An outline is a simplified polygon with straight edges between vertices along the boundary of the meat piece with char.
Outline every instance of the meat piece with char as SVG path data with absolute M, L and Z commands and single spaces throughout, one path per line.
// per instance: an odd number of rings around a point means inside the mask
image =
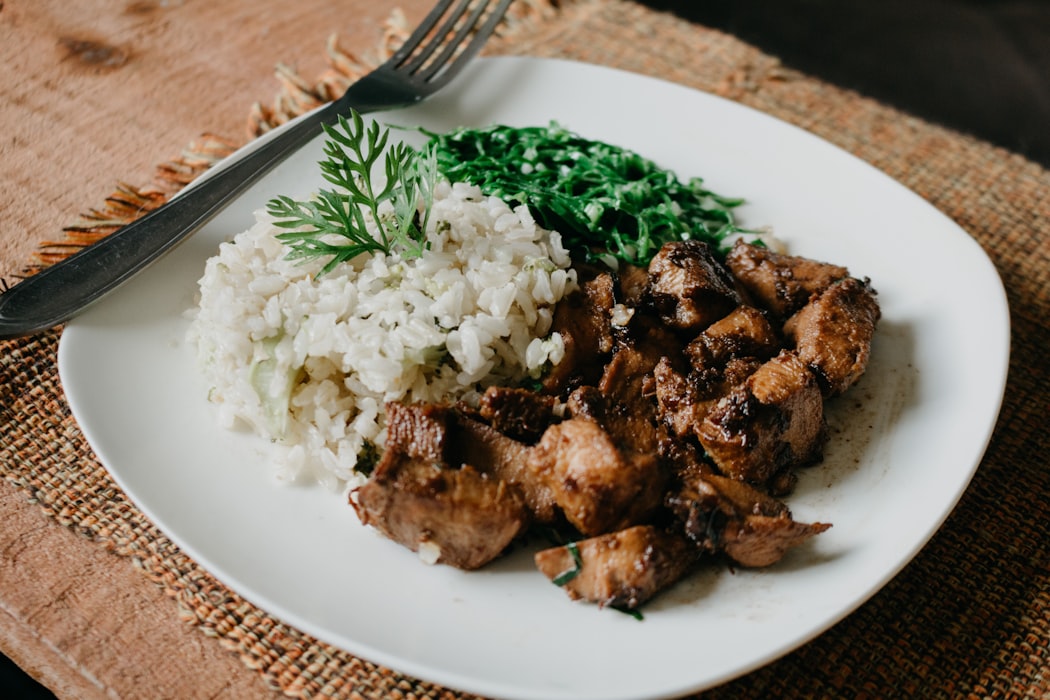
M 665 357 L 655 368 L 653 373 L 659 417 L 677 438 L 682 438 L 694 434 L 710 410 L 716 406 L 721 399 L 742 383 L 763 364 L 760 360 L 750 357 L 728 359 L 724 367 L 712 367 L 701 370 L 684 371 Z
M 534 522 L 550 525 L 558 521 L 559 511 L 554 498 L 554 492 L 544 473 L 535 470 L 529 458 L 530 452 L 529 446 L 506 435 L 487 424 L 461 414 L 456 417 L 453 456 L 459 462 L 474 465 L 478 470 L 504 481 L 520 493 Z
M 616 303 L 614 281 L 609 273 L 600 273 L 594 277 L 580 282 L 579 287 L 558 304 L 554 313 L 551 330 L 560 334 L 564 343 L 565 355 L 543 379 L 543 390 L 552 395 L 562 395 L 574 386 L 597 382 L 603 366 L 613 348 L 613 340 L 610 314 Z
M 693 367 L 698 370 L 724 366 L 730 360 L 747 357 L 765 360 L 774 356 L 783 344 L 773 326 L 762 311 L 753 306 L 741 305 L 722 318 L 710 325 L 685 347 L 685 353 Z
M 788 516 L 776 516 L 750 515 L 740 520 L 728 522 L 722 533 L 722 547 L 728 557 L 742 566 L 755 568 L 771 566 L 781 560 L 789 550 L 803 543 L 831 527 L 829 523 L 805 523 L 799 522 Z
M 698 558 L 698 551 L 684 536 L 664 531 L 651 525 L 640 525 L 576 542 L 572 545 L 546 549 L 537 553 L 534 558 L 537 568 L 551 580 L 561 586 L 572 600 L 583 600 L 603 606 L 612 605 L 633 609 L 677 581 L 689 571 Z
M 872 340 L 881 312 L 875 293 L 868 282 L 847 278 L 837 282 L 813 299 L 784 324 L 786 338 L 793 343 L 799 356 L 814 372 L 825 395 L 829 397 L 841 394 L 854 384 L 865 372 L 870 356 Z
M 690 367 L 668 355 L 654 369 L 653 374 L 660 418 L 679 439 L 692 434 L 711 408 L 736 386 L 744 381 L 766 360 L 774 356 L 781 347 L 780 339 L 762 311 L 750 306 L 742 305 L 711 325 L 685 346 L 684 355 Z
M 514 539 L 524 532 L 530 518 L 518 493 L 499 480 L 491 478 L 468 466 L 454 469 L 427 459 L 412 457 L 397 449 L 388 448 L 369 480 L 353 492 L 350 501 L 362 523 L 373 526 L 389 538 L 414 551 L 432 552 L 431 561 L 469 570 L 478 568 L 500 556 Z
M 571 415 L 589 415 L 607 430 L 621 448 L 636 452 L 649 453 L 654 451 L 657 441 L 657 419 L 652 369 L 667 355 L 679 355 L 681 345 L 675 336 L 658 325 L 639 319 L 632 327 L 629 335 L 618 339 L 614 354 L 606 365 L 596 386 L 585 386 L 569 395 L 567 407 Z
M 834 282 L 849 276 L 848 268 L 803 257 L 778 253 L 760 245 L 738 241 L 726 256 L 726 264 L 734 276 L 757 304 L 770 311 L 781 319 L 785 319 L 806 304 L 812 295 L 820 293 Z
M 776 563 L 792 548 L 828 529 L 831 525 L 824 523 L 804 523 L 794 520 L 786 504 L 740 481 L 717 475 L 696 475 L 683 482 L 679 489 L 668 496 L 667 504 L 682 524 L 685 534 L 703 550 L 712 553 L 721 551 L 738 564 L 749 567 L 765 567 Z
M 398 402 L 388 402 L 385 407 L 387 416 L 387 437 L 385 442 L 387 450 L 394 449 L 411 457 L 432 462 L 444 462 L 448 436 L 449 420 L 454 410 L 447 405 L 432 403 L 405 404 Z
M 617 272 L 616 278 L 619 293 L 618 297 L 621 302 L 630 307 L 636 307 L 642 304 L 648 291 L 649 277 L 647 268 L 625 263 L 621 263 Z
M 578 416 L 551 426 L 537 445 L 529 450 L 527 470 L 550 488 L 555 502 L 569 523 L 585 535 L 598 535 L 643 522 L 661 504 L 664 485 L 663 473 L 656 454 L 621 450 L 607 432 L 594 419 Z
M 697 428 L 696 434 L 701 444 L 721 472 L 736 479 L 759 485 L 765 484 L 781 471 L 808 464 L 821 456 L 826 435 L 822 395 L 815 378 L 806 365 L 791 351 L 781 351 L 776 357 L 763 364 L 743 383 L 717 402 Z
M 527 389 L 512 387 L 491 386 L 487 389 L 481 398 L 478 410 L 480 416 L 498 431 L 512 438 L 528 443 L 535 443 L 555 418 L 554 412 L 557 401 L 553 396 L 541 394 Z
M 665 243 L 649 264 L 649 297 L 653 307 L 667 326 L 678 331 L 696 333 L 726 315 L 742 302 L 734 280 L 706 243 L 694 240 Z

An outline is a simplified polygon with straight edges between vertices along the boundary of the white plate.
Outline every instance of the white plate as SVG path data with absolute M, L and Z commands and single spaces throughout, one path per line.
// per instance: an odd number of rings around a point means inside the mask
M 466 124 L 542 125 L 553 119 L 586 136 L 628 146 L 685 176 L 701 175 L 715 191 L 749 198 L 740 215 L 746 225 L 771 224 L 793 252 L 841 263 L 876 286 L 884 312 L 868 373 L 851 394 L 830 406 L 831 439 L 824 464 L 805 472 L 790 503 L 798 519 L 830 521 L 834 528 L 769 570 L 731 572 L 713 566 L 646 606 L 644 620 L 573 602 L 535 570 L 524 551 L 475 574 L 423 565 L 408 551 L 364 529 L 339 496 L 318 487 L 277 486 L 267 465 L 267 443 L 217 428 L 184 336 L 197 281 L 219 242 L 250 226 L 252 212 L 277 193 L 306 194 L 318 181 L 319 141 L 285 164 L 160 264 L 70 324 L 62 337 L 58 366 L 72 409 L 92 447 L 126 493 L 182 549 L 233 590 L 281 620 L 361 657 L 446 686 L 504 698 L 624 698 L 672 696 L 713 686 L 765 664 L 820 634 L 874 594 L 920 550 L 954 507 L 982 457 L 1000 407 L 1009 351 L 1008 313 L 1001 281 L 975 241 L 927 203 L 880 172 L 808 133 L 742 106 L 667 82 L 583 64 L 524 58 L 478 60 L 449 90 L 415 108 L 386 115 L 393 122 L 440 130 Z

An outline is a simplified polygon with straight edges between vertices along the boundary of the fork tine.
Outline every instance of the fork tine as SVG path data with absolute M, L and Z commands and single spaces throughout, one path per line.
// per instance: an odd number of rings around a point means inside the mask
M 421 22 L 412 33 L 387 61 L 387 65 L 398 67 L 413 53 L 430 33 L 438 22 L 444 15 L 453 0 L 440 0 L 436 5 Z
M 448 35 L 455 27 L 457 23 L 471 5 L 472 0 L 462 0 L 434 34 L 428 45 L 424 47 L 410 60 L 398 66 L 412 75 L 416 75 L 420 68 L 425 65 L 434 52 L 442 45 Z M 471 14 L 468 20 L 460 30 L 451 45 L 453 50 L 461 40 L 461 34 L 465 31 L 469 31 L 477 21 L 477 17 L 483 12 L 487 4 L 487 0 L 478 5 Z
M 427 46 L 422 48 L 418 57 L 398 68 L 398 72 L 407 72 L 415 83 L 423 85 L 429 90 L 434 90 L 450 81 L 480 50 L 495 30 L 513 0 L 499 0 L 493 8 L 491 0 L 480 2 L 470 13 L 467 19 L 457 29 L 456 25 L 471 4 L 471 0 L 464 0 L 432 38 Z M 446 40 L 451 31 L 456 31 L 451 40 Z M 440 51 L 434 59 L 428 60 L 440 47 Z M 477 26 L 483 16 L 484 20 L 481 26 Z M 491 7 L 491 11 L 485 17 L 485 12 Z

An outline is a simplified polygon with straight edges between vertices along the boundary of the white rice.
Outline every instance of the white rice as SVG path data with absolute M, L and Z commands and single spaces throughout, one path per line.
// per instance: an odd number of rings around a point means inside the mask
M 430 248 L 421 258 L 403 259 L 398 254 L 361 256 L 316 279 L 326 260 L 286 261 L 289 249 L 274 237 L 280 231 L 265 212 L 257 213 L 257 224 L 224 245 L 207 264 L 190 333 L 222 424 L 231 428 L 242 422 L 278 445 L 277 476 L 286 479 L 314 479 L 335 488 L 351 486 L 360 479 L 353 469 L 365 444 L 384 444 L 384 402 L 472 398 L 487 385 L 519 381 L 560 360 L 565 351 L 560 336 L 550 333 L 553 306 L 576 286 L 576 277 L 559 235 L 537 226 L 525 206 L 514 209 L 466 184 L 437 184 L 427 234 Z

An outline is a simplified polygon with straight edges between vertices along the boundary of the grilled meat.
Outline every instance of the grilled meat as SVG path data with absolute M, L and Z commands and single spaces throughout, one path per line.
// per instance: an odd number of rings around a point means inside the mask
M 473 465 L 479 470 L 507 483 L 519 492 L 527 506 L 533 521 L 543 524 L 553 524 L 557 522 L 559 513 L 554 497 L 554 492 L 544 474 L 536 471 L 529 458 L 530 447 L 511 438 L 492 427 L 463 414 L 456 421 L 455 455 L 461 462 Z
M 810 463 L 821 455 L 826 435 L 821 391 L 808 367 L 791 351 L 782 351 L 779 355 L 761 366 L 743 383 L 717 402 L 696 428 L 696 434 L 708 454 L 722 473 L 753 484 L 763 485 L 781 471 Z
M 774 517 L 758 515 L 750 515 L 741 520 L 728 522 L 722 533 L 722 547 L 728 557 L 742 566 L 755 568 L 771 566 L 781 560 L 788 551 L 830 528 L 830 523 L 800 523 L 787 516 Z
M 643 522 L 661 503 L 664 485 L 657 454 L 652 453 L 626 452 L 619 449 L 610 436 L 598 423 L 588 417 L 574 417 L 549 427 L 539 443 L 530 450 L 528 469 L 550 487 L 555 501 L 569 523 L 585 535 L 597 535 Z
M 782 341 L 764 313 L 753 306 L 741 305 L 724 317 L 713 323 L 686 346 L 685 353 L 693 367 L 698 370 L 722 367 L 734 359 L 745 358 L 769 359 L 775 355 L 782 346 Z
M 476 569 L 501 555 L 515 538 L 523 532 L 530 519 L 521 497 L 502 481 L 490 478 L 468 466 L 456 469 L 425 459 L 410 456 L 396 449 L 388 449 L 368 482 L 356 490 L 350 501 L 362 523 L 373 526 L 389 538 L 414 551 L 433 552 L 433 561 L 464 569 Z
M 644 323 L 633 324 L 631 336 L 618 340 L 615 352 L 605 367 L 597 386 L 584 386 L 572 393 L 566 401 L 570 415 L 586 415 L 596 420 L 622 448 L 637 452 L 650 453 L 655 450 L 657 425 L 653 369 L 665 354 L 679 352 L 677 339 L 663 328 L 649 327 Z
M 557 401 L 554 397 L 525 389 L 493 386 L 488 388 L 480 399 L 479 416 L 498 431 L 510 437 L 528 443 L 535 443 L 555 418 L 554 412 Z
M 833 284 L 807 304 L 784 324 L 784 331 L 789 341 L 793 343 L 799 356 L 815 374 L 826 397 L 839 395 L 855 383 L 866 370 L 875 329 L 881 314 L 874 292 L 867 281 L 845 278 Z
M 784 320 L 807 303 L 812 295 L 819 293 L 835 282 L 848 276 L 848 270 L 843 267 L 802 257 L 777 253 L 763 246 L 738 241 L 727 255 L 726 264 L 733 275 L 759 305 Z
M 449 420 L 452 414 L 450 408 L 442 404 L 426 404 L 406 405 L 395 402 L 386 404 L 387 422 L 387 450 L 392 449 L 405 454 L 412 458 L 438 463 L 445 461 L 445 452 L 448 434 Z
M 536 566 L 544 575 L 564 588 L 571 599 L 588 601 L 602 606 L 611 605 L 633 609 L 684 576 L 696 562 L 699 552 L 685 537 L 667 532 L 650 525 L 640 525 L 580 541 L 571 546 L 555 547 L 538 552 L 535 556 Z
M 617 278 L 619 290 L 619 298 L 622 303 L 633 308 L 641 305 L 644 301 L 649 283 L 649 276 L 648 269 L 644 267 L 623 263 L 618 270 Z
M 742 302 L 734 281 L 728 271 L 716 258 L 708 245 L 699 240 L 665 243 L 649 265 L 650 286 L 649 295 L 654 308 L 667 327 L 680 331 L 697 332 L 723 317 Z
M 736 563 L 748 567 L 770 566 L 780 560 L 789 549 L 828 529 L 831 525 L 823 523 L 801 523 L 794 520 L 786 504 L 740 481 L 716 475 L 705 475 L 685 480 L 680 488 L 668 496 L 668 505 L 681 522 L 686 535 L 702 549 L 711 553 L 723 552 Z
M 475 568 L 498 556 L 530 525 L 552 526 L 583 538 L 572 546 L 548 548 L 535 556 L 536 566 L 574 598 L 605 605 L 635 607 L 686 574 L 702 556 L 724 555 L 740 566 L 767 566 L 831 525 L 796 522 L 780 496 L 793 489 L 796 469 L 820 459 L 826 438 L 823 401 L 848 389 L 865 370 L 880 310 L 873 290 L 842 267 L 773 252 L 755 244 L 737 243 L 723 265 L 705 244 L 689 241 L 664 245 L 647 269 L 627 265 L 615 275 L 592 268 L 580 268 L 580 289 L 557 307 L 551 328 L 565 339 L 566 356 L 543 381 L 543 392 L 507 387 L 490 387 L 475 405 L 388 405 L 385 453 L 368 481 L 351 498 L 361 520 L 408 547 L 438 554 L 436 560 L 463 568 Z
M 579 289 L 569 295 L 558 304 L 552 320 L 552 331 L 560 334 L 564 343 L 565 355 L 543 380 L 544 392 L 553 395 L 561 395 L 574 386 L 596 382 L 613 346 L 613 341 L 610 314 L 616 302 L 614 281 L 609 273 L 603 273 L 579 283 Z

